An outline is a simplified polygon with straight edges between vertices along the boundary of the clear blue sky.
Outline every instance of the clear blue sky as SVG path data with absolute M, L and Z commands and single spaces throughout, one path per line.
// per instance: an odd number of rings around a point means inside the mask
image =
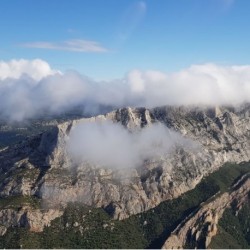
M 0 0 L 0 60 L 6 60 L 23 58 L 28 59 L 40 58 L 47 61 L 54 68 L 62 70 L 73 69 L 97 79 L 110 79 L 122 76 L 132 69 L 149 69 L 167 72 L 176 71 L 194 64 L 210 62 L 222 64 L 250 64 L 250 0 L 147 0 L 141 1 L 125 0 Z

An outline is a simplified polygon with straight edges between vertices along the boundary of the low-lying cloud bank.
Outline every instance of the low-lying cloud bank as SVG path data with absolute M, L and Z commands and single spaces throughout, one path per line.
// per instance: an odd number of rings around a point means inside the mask
M 122 169 L 136 167 L 140 166 L 145 160 L 166 155 L 172 151 L 177 145 L 187 149 L 197 149 L 197 144 L 190 140 L 185 138 L 178 133 L 169 129 L 161 124 L 154 124 L 141 130 L 131 133 L 120 124 L 114 123 L 110 121 L 105 121 L 103 122 L 88 122 L 80 124 L 73 128 L 70 134 L 67 146 L 69 154 L 76 163 L 84 162 L 114 169 Z
M 38 59 L 33 61 L 21 60 L 13 60 L 9 62 L 0 62 L 0 117 L 9 120 L 19 121 L 39 115 L 45 112 L 50 114 L 62 112 L 73 108 L 77 106 L 83 106 L 85 111 L 92 112 L 98 111 L 98 107 L 103 105 L 111 106 L 115 108 L 127 106 L 137 106 L 152 107 L 164 105 L 212 105 L 231 104 L 235 105 L 245 102 L 250 102 L 250 66 L 221 66 L 213 64 L 195 65 L 178 72 L 167 74 L 157 71 L 146 71 L 134 70 L 130 72 L 123 78 L 108 82 L 95 81 L 76 72 L 72 72 L 62 73 L 51 68 L 47 62 Z

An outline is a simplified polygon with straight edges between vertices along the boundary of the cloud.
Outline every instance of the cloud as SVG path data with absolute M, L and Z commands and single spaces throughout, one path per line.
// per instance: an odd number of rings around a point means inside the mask
M 26 74 L 27 75 L 33 79 L 38 81 L 45 77 L 49 75 L 52 75 L 60 72 L 51 69 L 49 64 L 43 60 L 37 59 L 29 61 L 27 60 L 22 59 L 20 60 L 12 60 L 8 62 L 2 61 L 0 61 L 0 80 L 3 80 L 7 78 L 19 79 L 22 76 Z
M 222 0 L 223 4 L 227 7 L 229 7 L 233 5 L 235 1 L 236 0 Z
M 67 32 L 73 34 L 71 33 L 75 34 L 73 33 L 79 33 L 79 31 L 73 28 L 69 28 L 66 30 Z
M 143 1 L 136 1 L 138 2 L 134 3 L 128 7 L 122 16 L 121 20 L 119 24 L 118 31 L 118 38 L 122 41 L 124 41 L 128 39 L 134 32 L 138 27 L 146 15 L 147 7 L 146 3 Z
M 122 169 L 138 167 L 146 160 L 162 156 L 171 152 L 176 145 L 181 146 L 187 149 L 194 149 L 196 145 L 191 140 L 183 138 L 180 134 L 169 129 L 161 124 L 154 124 L 139 131 L 130 132 L 120 124 L 116 124 L 109 121 L 102 122 L 87 122 L 77 125 L 71 130 L 67 146 L 69 152 L 74 161 L 78 162 L 87 162 L 96 165 L 113 169 Z
M 74 40 L 69 40 L 61 42 L 33 42 L 21 44 L 22 47 L 33 48 L 41 49 L 58 50 L 66 51 L 79 52 L 97 52 L 95 53 L 107 52 L 108 50 L 95 41 L 84 40 L 80 39 L 72 39 Z
M 223 9 L 223 10 L 227 11 L 228 10 L 234 5 L 235 1 L 236 0 L 218 0 L 221 5 Z
M 98 107 L 112 107 L 113 109 L 128 106 L 137 106 L 151 108 L 164 105 L 238 105 L 244 102 L 250 102 L 250 66 L 224 66 L 213 64 L 194 65 L 180 71 L 168 74 L 158 71 L 154 71 L 150 70 L 146 71 L 136 70 L 131 71 L 122 78 L 117 80 L 105 82 L 93 80 L 76 72 L 70 72 L 62 73 L 50 67 L 48 63 L 38 59 L 33 61 L 21 60 L 15 60 L 0 63 L 0 118 L 14 121 L 16 120 L 20 121 L 46 113 L 51 114 L 60 113 L 80 106 L 84 112 L 95 114 L 101 111 Z
M 29 118 L 40 116 L 43 114 L 52 114 L 64 112 L 80 104 L 84 105 L 84 99 L 85 101 L 88 86 L 84 84 L 83 78 L 77 74 L 73 73 L 68 73 L 65 75 L 58 74 L 44 78 L 41 81 L 37 82 L 32 79 L 27 77 L 16 80 L 14 79 L 8 79 L 0 83 L 0 118 L 13 121 L 22 121 Z
M 137 71 L 135 78 L 135 71 L 130 72 L 128 75 L 128 84 L 130 87 L 132 100 L 141 100 L 135 104 L 150 107 L 165 105 L 216 105 L 231 104 L 236 105 L 245 101 L 250 102 L 250 66 L 221 66 L 213 64 L 205 64 L 203 65 L 194 65 L 181 71 L 167 75 L 161 72 L 153 71 Z

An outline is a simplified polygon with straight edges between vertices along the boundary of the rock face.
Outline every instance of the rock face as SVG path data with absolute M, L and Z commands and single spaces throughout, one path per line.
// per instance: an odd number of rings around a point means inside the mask
M 1 223 L 0 232 L 0 236 L 4 235 L 9 227 L 23 227 L 27 228 L 31 231 L 36 232 L 42 232 L 45 226 L 49 226 L 51 221 L 60 216 L 64 213 L 63 212 L 59 210 L 55 209 L 49 209 L 45 211 L 41 211 L 40 209 L 33 209 L 27 206 L 23 206 L 20 210 L 10 209 L 12 208 L 2 209 L 0 212 L 0 225 Z
M 250 106 L 245 105 L 238 108 L 226 107 L 197 108 L 193 107 L 162 107 L 149 110 L 144 108 L 124 108 L 99 116 L 86 119 L 75 120 L 58 125 L 53 129 L 34 138 L 0 151 L 0 197 L 17 196 L 39 196 L 47 207 L 52 208 L 57 205 L 63 207 L 68 201 L 80 201 L 87 205 L 98 207 L 103 207 L 117 219 L 123 219 L 133 214 L 139 213 L 154 207 L 164 200 L 171 199 L 195 187 L 204 176 L 214 171 L 226 162 L 241 162 L 250 160 Z M 117 170 L 107 169 L 83 163 L 77 165 L 72 162 L 66 150 L 66 145 L 71 129 L 79 123 L 89 121 L 111 120 L 116 123 L 120 123 L 131 132 L 158 122 L 179 133 L 184 137 L 196 142 L 200 148 L 196 150 L 176 146 L 172 154 L 154 159 L 149 159 L 138 168 L 127 170 Z
M 216 235 L 218 222 L 226 208 L 233 204 L 240 208 L 243 203 L 250 197 L 248 197 L 250 190 L 250 176 L 246 175 L 241 178 L 233 187 L 233 191 L 224 193 L 222 195 L 218 194 L 205 203 L 201 205 L 199 209 L 187 217 L 172 233 L 168 239 L 167 239 L 162 248 L 165 249 L 171 249 L 184 248 L 187 243 L 192 242 L 198 243 L 199 245 L 190 246 L 193 248 L 207 248 L 211 242 L 212 237 Z

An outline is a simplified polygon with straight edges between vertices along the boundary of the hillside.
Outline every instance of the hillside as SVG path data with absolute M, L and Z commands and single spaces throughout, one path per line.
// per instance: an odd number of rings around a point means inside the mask
M 195 211 L 201 204 L 219 191 L 224 192 L 249 169 L 249 164 L 237 165 L 231 165 L 227 168 L 228 174 L 222 168 L 215 185 L 213 180 L 206 185 L 212 173 L 228 162 L 238 163 L 250 161 L 250 118 L 248 105 L 244 105 L 238 108 L 226 107 L 199 108 L 195 107 L 162 107 L 153 109 L 137 108 L 124 108 L 100 116 L 63 122 L 48 131 L 3 149 L 0 153 L 0 171 L 1 175 L 0 194 L 1 199 L 0 222 L 1 226 L 0 231 L 4 244 L 15 237 L 17 244 L 28 244 L 24 239 L 26 234 L 35 239 L 32 243 L 45 244 L 42 240 L 51 237 L 55 237 L 51 242 L 56 244 L 47 247 L 60 247 L 67 246 L 72 248 L 97 246 L 112 247 L 128 247 L 136 236 L 138 245 L 133 247 L 161 247 L 169 235 L 188 214 Z M 74 162 L 67 150 L 67 144 L 75 128 L 82 124 L 89 123 L 103 123 L 108 120 L 116 124 L 120 124 L 131 134 L 139 133 L 156 124 L 162 124 L 167 128 L 171 139 L 175 142 L 168 151 L 154 157 L 145 159 L 140 165 L 133 168 L 114 168 L 81 162 Z M 99 234 L 98 239 L 103 239 L 105 234 L 113 235 L 114 229 L 116 233 L 113 243 L 98 242 L 96 237 L 91 244 L 92 233 Z M 75 218 L 79 213 L 83 217 L 82 221 L 70 221 L 74 226 L 65 226 L 70 218 Z M 88 223 L 88 219 L 93 222 L 93 232 Z M 78 245 L 71 245 L 74 240 L 80 241 Z M 79 231 L 71 235 L 72 227 Z M 231 179 L 227 182 L 224 176 L 228 175 Z M 167 214 L 172 217 L 167 222 L 164 217 L 168 218 Z M 231 202 L 227 202 L 225 206 L 230 208 Z M 63 232 L 69 234 L 69 238 L 65 236 Z M 125 232 L 125 228 L 132 229 Z
M 44 228 L 44 232 L 31 232 L 28 225 L 24 225 L 20 227 L 9 228 L 4 236 L 0 237 L 0 247 L 5 248 L 39 248 L 161 248 L 166 240 L 171 234 L 172 231 L 188 217 L 200 209 L 203 203 L 216 194 L 220 193 L 219 197 L 224 193 L 244 175 L 250 172 L 250 163 L 235 165 L 229 164 L 202 180 L 200 184 L 194 189 L 173 200 L 163 202 L 155 208 L 121 221 L 114 220 L 102 209 L 98 209 L 84 206 L 78 203 L 69 203 L 62 216 L 52 221 L 50 225 Z M 229 205 L 222 218 L 219 222 L 219 226 L 218 235 L 213 238 L 210 246 L 214 248 L 249 248 L 250 243 L 249 238 L 249 232 L 247 225 L 242 228 L 236 220 L 245 220 L 245 224 L 249 222 L 244 216 L 250 211 L 247 208 L 249 203 L 245 203 L 240 210 L 237 217 L 230 212 L 230 218 L 228 222 L 228 211 L 236 209 L 236 203 Z M 227 228 L 235 228 L 235 224 L 239 229 L 237 236 L 238 240 L 230 236 L 221 225 L 223 224 L 226 219 Z M 198 247 L 204 247 L 205 241 L 201 239 L 198 243 L 195 239 L 189 239 L 184 247 L 191 248 L 198 244 Z M 21 202 L 20 198 L 16 197 L 11 200 L 6 201 L 9 207 L 17 205 L 16 210 L 20 206 Z M 250 188 L 248 185 L 248 193 Z M 18 205 L 13 201 L 17 201 Z

